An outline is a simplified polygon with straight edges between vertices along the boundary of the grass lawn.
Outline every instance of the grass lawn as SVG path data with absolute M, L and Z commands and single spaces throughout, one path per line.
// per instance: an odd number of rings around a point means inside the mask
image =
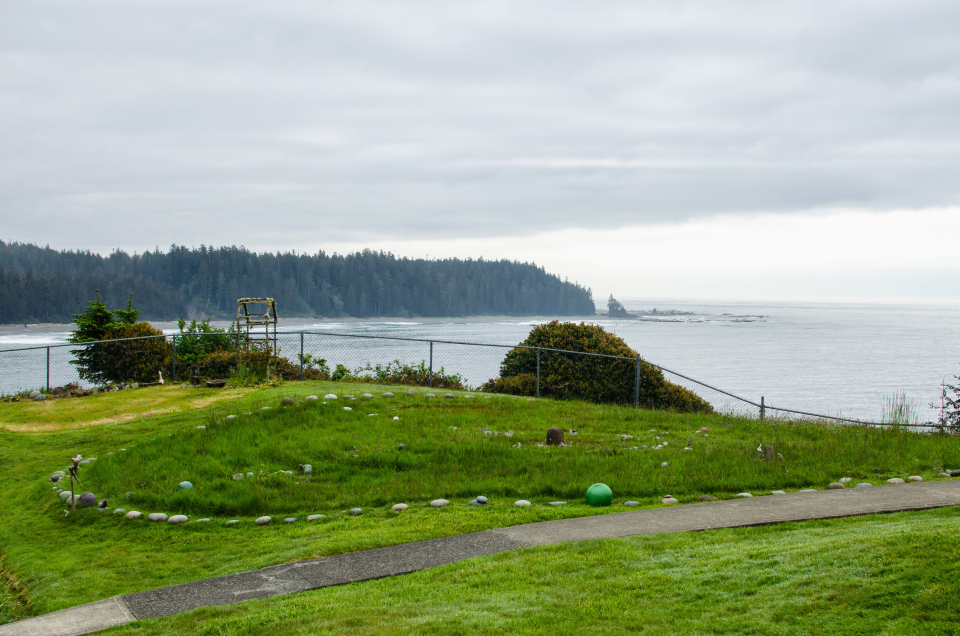
M 276 389 L 225 391 L 160 387 L 39 403 L 0 403 L 0 496 L 5 504 L 0 523 L 0 550 L 6 583 L 0 590 L 0 622 L 20 612 L 42 613 L 121 594 L 302 559 L 535 521 L 616 512 L 628 498 L 655 507 L 666 493 L 688 503 L 705 493 L 724 499 L 744 490 L 761 495 L 775 489 L 821 488 L 843 476 L 879 484 L 892 477 L 936 478 L 942 467 L 960 467 L 960 449 L 955 438 L 882 429 L 745 420 L 714 415 L 685 415 L 579 403 L 494 397 L 425 398 L 426 389 L 310 382 L 288 383 Z M 115 508 L 210 518 L 209 522 L 170 526 L 89 509 L 66 512 L 49 477 L 77 453 L 98 459 L 80 470 L 82 485 Z M 600 480 L 615 492 L 614 507 L 596 510 L 582 503 L 584 489 Z M 281 397 L 338 394 L 339 400 L 280 407 Z M 554 425 L 567 431 L 567 447 L 543 447 L 546 429 Z M 590 579 L 564 585 L 586 589 L 608 579 L 609 568 L 589 574 L 569 574 Z M 262 515 L 298 517 L 298 523 L 257 527 L 252 519 Z M 461 571 L 453 567 L 373 585 L 407 585 L 421 577 Z M 580 546 L 554 547 L 561 559 L 582 560 Z M 762 461 L 756 448 L 771 443 L 783 460 Z M 488 507 L 467 506 L 466 501 L 481 493 L 491 498 Z M 646 542 L 600 543 L 600 553 Z M 449 498 L 451 505 L 438 511 L 426 505 L 434 498 Z M 506 564 L 529 557 L 504 554 L 489 561 Z M 400 514 L 388 510 L 394 502 L 407 502 L 412 509 Z M 343 396 L 367 391 L 378 397 L 348 401 Z M 519 497 L 535 503 L 527 509 L 511 505 Z M 777 529 L 756 529 L 743 535 L 760 537 Z M 305 477 L 296 467 L 310 463 L 314 473 Z M 344 514 L 351 506 L 365 509 L 357 518 Z M 317 522 L 304 522 L 312 512 L 327 515 Z M 176 487 L 184 479 L 194 484 L 188 492 Z M 570 501 L 565 507 L 546 506 L 556 499 Z M 254 478 L 232 479 L 236 473 L 254 473 Z M 396 398 L 379 397 L 390 389 Z
M 960 626 L 960 509 L 941 510 L 680 534 L 656 535 L 556 545 L 480 558 L 408 575 L 216 608 L 206 608 L 171 617 L 138 622 L 106 632 L 123 636 L 171 634 L 225 635 L 374 634 L 719 634 L 889 634 L 959 634 Z

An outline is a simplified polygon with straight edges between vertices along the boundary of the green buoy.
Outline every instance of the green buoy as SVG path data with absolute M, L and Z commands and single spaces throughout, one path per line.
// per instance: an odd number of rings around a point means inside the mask
M 586 492 L 586 502 L 593 507 L 602 507 L 611 505 L 613 495 L 611 490 L 607 485 L 600 483 L 596 483 L 589 487 Z

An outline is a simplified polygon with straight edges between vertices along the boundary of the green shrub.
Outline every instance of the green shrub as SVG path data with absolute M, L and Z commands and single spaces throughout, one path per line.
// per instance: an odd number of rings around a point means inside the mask
M 620 359 L 547 351 L 540 351 L 540 395 L 562 399 L 577 399 L 600 403 L 633 404 L 636 390 L 636 353 L 620 338 L 598 326 L 554 321 L 534 328 L 520 346 L 619 356 L 630 359 Z M 667 381 L 660 370 L 647 363 L 641 363 L 639 403 L 645 408 L 668 409 L 684 412 L 710 413 L 714 410 L 707 402 L 689 390 Z M 481 387 L 482 391 L 523 395 L 536 395 L 537 351 L 533 349 L 512 349 L 501 364 L 500 377 L 489 381 Z
M 145 322 L 137 322 L 140 312 L 132 309 L 132 293 L 126 310 L 109 310 L 96 289 L 96 301 L 89 301 L 84 313 L 73 315 L 77 327 L 68 338 L 70 343 L 94 343 L 71 351 L 75 358 L 70 363 L 77 366 L 79 378 L 95 383 L 118 382 L 149 382 L 158 380 L 158 372 L 164 369 L 171 352 L 171 346 L 164 340 L 162 332 Z M 123 338 L 141 338 L 145 339 L 123 342 L 101 342 Z
M 357 368 L 354 373 L 343 378 L 352 381 L 421 386 L 431 386 L 438 388 L 466 390 L 467 388 L 463 377 L 459 374 L 447 373 L 442 366 L 438 371 L 434 370 L 431 384 L 431 372 L 424 359 L 417 365 L 403 364 L 398 359 L 385 365 L 367 365 Z
M 229 331 L 212 326 L 209 318 L 200 322 L 192 320 L 188 326 L 182 315 L 178 322 L 180 332 L 176 340 L 176 348 L 178 377 L 184 378 L 190 376 L 227 378 L 230 369 L 237 365 L 236 357 L 230 362 L 230 356 L 213 354 L 231 353 L 236 351 L 236 341 L 233 324 Z

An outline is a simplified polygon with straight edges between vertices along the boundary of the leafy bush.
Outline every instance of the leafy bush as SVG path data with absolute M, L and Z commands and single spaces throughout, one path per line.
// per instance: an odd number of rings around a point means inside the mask
M 540 351 L 540 394 L 561 399 L 577 399 L 601 403 L 634 404 L 637 353 L 621 339 L 598 326 L 554 321 L 534 328 L 520 346 L 619 356 L 630 359 L 621 359 L 548 351 Z M 669 409 L 685 412 L 711 413 L 713 409 L 707 402 L 689 390 L 667 381 L 660 370 L 650 364 L 642 363 L 640 373 L 640 405 L 646 408 Z M 482 391 L 522 395 L 536 395 L 537 353 L 536 349 L 513 349 L 506 356 L 501 365 L 499 378 L 492 379 L 480 387 Z
M 96 301 L 88 301 L 88 306 L 83 313 L 74 315 L 74 321 L 78 326 L 70 335 L 69 341 L 73 343 L 96 343 L 71 351 L 75 358 L 71 363 L 77 366 L 80 378 L 96 383 L 117 382 L 149 382 L 158 380 L 158 372 L 164 369 L 171 352 L 171 346 L 164 340 L 162 332 L 145 322 L 137 322 L 140 312 L 132 309 L 132 293 L 126 310 L 109 310 L 96 289 Z M 124 338 L 144 338 L 123 342 L 101 342 Z
M 352 375 L 345 376 L 341 379 L 353 381 L 422 386 L 431 386 L 430 370 L 426 363 L 423 359 L 418 365 L 403 364 L 398 359 L 386 365 L 367 365 L 357 368 Z M 436 388 L 457 389 L 464 390 L 468 389 L 462 376 L 458 374 L 448 374 L 442 366 L 438 371 L 433 372 L 432 386 Z M 343 365 L 338 365 L 338 369 Z
M 199 377 L 213 377 L 226 378 L 230 370 L 237 362 L 236 358 L 230 361 L 230 355 L 222 355 L 236 351 L 235 333 L 232 324 L 229 331 L 212 326 L 209 318 L 200 322 L 192 320 L 188 327 L 182 315 L 178 322 L 180 332 L 176 340 L 176 349 L 178 372 L 178 377 L 188 377 L 191 373 Z

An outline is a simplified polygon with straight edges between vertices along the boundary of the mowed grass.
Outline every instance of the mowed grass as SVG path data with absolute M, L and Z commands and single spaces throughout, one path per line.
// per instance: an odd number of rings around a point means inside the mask
M 960 633 L 960 509 L 941 510 L 713 531 L 562 544 L 480 558 L 408 575 L 215 608 L 205 608 L 176 616 L 139 622 L 106 632 L 120 636 L 172 634 L 222 635 L 379 634 L 746 634 L 943 635 Z
M 692 503 L 700 493 L 729 498 L 744 490 L 760 495 L 774 489 L 820 488 L 843 476 L 879 484 L 892 476 L 936 478 L 941 466 L 960 467 L 960 451 L 954 438 L 894 431 L 674 414 L 608 406 L 496 397 L 425 398 L 426 390 L 391 387 L 329 383 L 289 383 L 277 389 L 222 391 L 165 387 L 58 401 L 43 412 L 34 403 L 0 404 L 0 465 L 4 472 L 0 492 L 5 507 L 0 519 L 0 548 L 5 572 L 15 577 L 37 614 L 112 596 L 302 559 L 523 523 L 621 511 L 622 507 L 591 509 L 582 502 L 584 489 L 598 480 L 613 487 L 616 505 L 631 498 L 654 507 L 666 493 Z M 76 453 L 99 459 L 81 469 L 82 491 L 91 490 L 114 507 L 211 518 L 209 522 L 175 526 L 136 521 L 91 509 L 66 512 L 48 478 Z M 375 399 L 280 406 L 282 396 L 375 393 Z M 554 425 L 567 431 L 567 448 L 543 447 L 546 429 Z M 298 523 L 256 527 L 252 519 L 263 514 L 298 517 Z M 784 461 L 762 462 L 756 447 L 771 443 Z M 487 507 L 468 507 L 467 500 L 482 493 L 492 499 Z M 453 502 L 439 511 L 428 506 L 429 500 L 443 497 Z M 388 509 L 395 502 L 409 503 L 412 509 L 398 515 Z M 519 497 L 535 502 L 529 509 L 512 506 Z M 314 467 L 309 478 L 296 471 L 306 462 Z M 254 472 L 254 479 L 232 480 L 237 472 Z M 346 516 L 346 508 L 365 508 L 360 517 Z M 308 524 L 303 519 L 311 512 L 327 517 Z M 179 491 L 178 482 L 191 480 L 194 490 Z M 571 503 L 557 508 L 544 505 L 557 498 Z M 110 419 L 95 414 L 100 403 Z M 77 419 L 98 424 L 74 427 Z M 388 389 L 396 398 L 378 397 Z M 693 432 L 707 426 L 707 436 Z

